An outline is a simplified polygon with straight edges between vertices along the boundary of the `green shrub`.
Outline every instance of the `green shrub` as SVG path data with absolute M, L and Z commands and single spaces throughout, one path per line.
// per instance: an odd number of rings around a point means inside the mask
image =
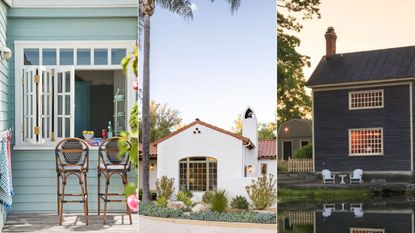
M 191 213 L 188 218 L 193 220 L 208 221 L 213 221 L 234 222 L 254 223 L 269 224 L 276 224 L 276 215 L 271 213 L 258 213 L 251 211 L 247 211 L 245 212 L 224 213 L 214 212 L 205 212 Z
M 202 201 L 206 204 L 211 204 L 212 196 L 213 198 L 214 192 L 212 191 L 209 191 L 205 192 L 202 198 Z
M 164 196 L 159 196 L 156 202 L 156 205 L 159 207 L 167 207 L 168 201 L 168 199 Z
M 227 209 L 228 205 L 228 199 L 226 195 L 226 191 L 224 190 L 219 190 L 215 192 L 214 193 L 211 200 L 211 210 L 215 212 L 223 212 Z
M 157 179 L 156 184 L 156 189 L 158 198 L 159 197 L 163 196 L 168 200 L 170 199 L 174 191 L 174 186 L 173 188 L 174 182 L 174 178 L 169 178 L 166 176 L 162 176 L 161 178 Z
M 168 218 L 181 218 L 183 215 L 183 211 L 179 209 L 173 209 L 161 207 L 157 207 L 157 206 L 151 203 L 140 203 L 139 206 L 139 215 Z
M 191 198 L 187 195 L 189 194 L 183 191 L 181 191 L 176 194 L 176 199 L 177 201 L 181 201 L 188 207 L 192 206 L 193 202 L 192 203 Z
M 278 160 L 277 165 L 277 171 L 280 172 L 288 172 L 288 165 L 286 161 L 282 160 Z
M 186 189 L 183 189 L 185 190 L 181 190 L 186 193 L 189 198 L 193 198 L 193 194 L 190 190 Z
M 238 209 L 245 210 L 249 208 L 249 203 L 245 197 L 243 196 L 239 196 L 239 195 L 235 197 L 231 200 L 230 206 L 235 209 Z
M 311 154 L 313 153 L 312 149 L 312 145 L 306 145 L 301 148 L 294 151 L 293 159 L 311 159 L 313 155 Z
M 265 174 L 256 181 L 253 180 L 251 185 L 250 186 L 246 186 L 246 190 L 252 202 L 255 209 L 262 210 L 267 208 L 273 205 L 276 201 L 276 180 L 273 179 L 273 174 L 269 174 L 269 180 Z

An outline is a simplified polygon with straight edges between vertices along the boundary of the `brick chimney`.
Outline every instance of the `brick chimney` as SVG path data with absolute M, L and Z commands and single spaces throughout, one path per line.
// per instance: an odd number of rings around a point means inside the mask
M 325 34 L 326 44 L 326 58 L 330 58 L 332 55 L 336 54 L 336 42 L 337 36 L 335 32 L 333 27 L 328 27 L 328 28 Z

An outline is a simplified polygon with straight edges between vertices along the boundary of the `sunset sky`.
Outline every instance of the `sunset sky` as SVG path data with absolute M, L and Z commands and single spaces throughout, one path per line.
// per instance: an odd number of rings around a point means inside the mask
M 311 67 L 305 70 L 305 76 L 307 80 L 325 52 L 325 43 L 324 34 L 328 26 L 334 26 L 337 36 L 337 52 L 342 53 L 367 50 L 415 45 L 415 15 L 414 11 L 415 7 L 415 1 L 411 0 L 326 0 L 321 0 L 321 19 L 308 20 L 303 22 L 304 27 L 299 35 L 301 42 L 300 52 L 311 57 Z

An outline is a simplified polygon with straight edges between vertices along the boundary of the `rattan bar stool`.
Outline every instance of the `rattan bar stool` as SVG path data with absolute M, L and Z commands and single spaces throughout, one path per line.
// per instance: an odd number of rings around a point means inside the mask
M 77 138 L 66 138 L 58 143 L 55 149 L 55 154 L 57 177 L 57 207 L 59 219 L 59 224 L 62 225 L 63 205 L 65 203 L 83 203 L 85 222 L 88 225 L 88 199 L 87 176 L 89 161 L 89 148 L 86 142 Z M 67 183 L 67 179 L 71 174 L 78 177 L 81 188 L 81 193 L 65 193 L 65 188 Z M 77 196 L 83 198 L 80 200 L 65 200 L 66 195 L 72 197 Z M 62 185 L 62 191 L 59 190 Z
M 120 149 L 118 144 L 121 137 L 112 137 L 114 138 L 109 138 L 103 141 L 99 147 L 98 170 L 98 215 L 100 215 L 101 209 L 101 200 L 104 201 L 104 224 L 106 224 L 107 218 L 107 202 L 127 202 L 124 198 L 121 200 L 113 199 L 109 199 L 109 196 L 120 196 L 124 197 L 125 193 L 108 193 L 111 175 L 118 174 L 121 178 L 125 189 L 128 183 L 128 178 L 127 174 L 130 170 L 130 162 L 128 152 L 127 152 L 119 156 Z M 105 184 L 105 192 L 101 193 L 100 181 L 101 175 L 104 175 L 106 181 Z M 131 211 L 126 203 L 127 213 L 129 215 L 130 225 L 132 222 Z M 127 141 L 127 145 L 128 149 L 131 148 L 131 144 Z

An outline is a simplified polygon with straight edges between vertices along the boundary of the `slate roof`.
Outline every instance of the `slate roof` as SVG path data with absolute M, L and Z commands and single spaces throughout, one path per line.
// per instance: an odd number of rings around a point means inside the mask
M 306 85 L 312 87 L 317 85 L 342 84 L 366 81 L 387 81 L 393 79 L 400 79 L 404 78 L 415 77 L 415 46 L 407 46 L 409 47 L 404 47 L 384 49 L 368 51 L 356 52 L 340 54 L 336 54 L 329 58 L 328 59 L 324 56 L 312 74 Z

